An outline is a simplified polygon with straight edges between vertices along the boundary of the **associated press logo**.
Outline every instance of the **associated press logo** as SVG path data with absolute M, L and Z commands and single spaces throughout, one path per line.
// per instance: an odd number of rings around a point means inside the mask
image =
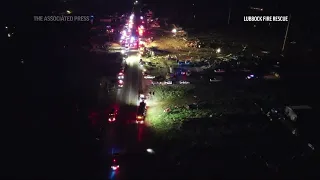
M 83 22 L 90 21 L 90 16 L 34 16 L 34 21 L 45 22 L 75 22 L 73 21 L 79 22 Z

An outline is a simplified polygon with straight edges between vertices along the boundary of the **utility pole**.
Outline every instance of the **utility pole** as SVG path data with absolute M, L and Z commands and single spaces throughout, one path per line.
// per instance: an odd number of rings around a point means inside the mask
M 290 13 L 288 22 L 285 35 L 283 44 L 282 49 L 282 53 L 284 51 L 286 43 L 288 32 L 290 24 L 291 16 L 291 15 Z
M 230 23 L 231 12 L 231 8 L 229 8 L 229 12 L 228 21 L 228 26 Z

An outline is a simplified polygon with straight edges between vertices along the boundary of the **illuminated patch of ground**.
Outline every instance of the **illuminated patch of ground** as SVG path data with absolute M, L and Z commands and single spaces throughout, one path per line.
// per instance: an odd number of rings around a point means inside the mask
M 155 96 L 152 97 L 153 105 L 149 107 L 147 114 L 147 118 L 148 124 L 152 127 L 158 132 L 164 133 L 169 131 L 173 129 L 179 129 L 183 121 L 189 118 L 194 118 L 205 117 L 209 116 L 210 112 L 209 110 L 189 110 L 185 105 L 192 103 L 194 100 L 191 93 L 194 87 L 192 86 L 184 86 L 174 85 L 172 86 L 152 86 L 150 89 L 151 92 L 155 92 Z M 166 109 L 170 109 L 171 111 L 165 112 Z
M 156 40 L 154 41 L 147 46 L 150 47 L 157 47 L 158 49 L 168 51 L 172 53 L 177 53 L 182 50 L 188 50 L 192 48 L 188 48 L 185 46 L 186 42 L 185 40 L 171 37 L 163 37 Z
M 262 99 L 266 100 L 271 97 L 262 95 L 263 94 L 240 91 L 226 85 L 216 86 L 215 88 L 206 86 L 207 87 L 201 86 L 197 87 L 189 86 L 174 85 L 172 86 L 152 86 L 150 90 L 155 92 L 155 97 L 153 97 L 153 101 L 147 112 L 147 122 L 154 130 L 164 137 L 169 138 L 177 135 L 184 131 L 181 127 L 187 120 L 194 119 L 201 121 L 205 118 L 206 119 L 213 122 L 220 121 L 222 116 L 242 113 L 246 113 L 250 114 L 259 113 L 259 109 L 256 108 L 253 102 L 257 99 Z M 209 104 L 205 107 L 191 108 L 188 105 L 196 102 L 205 102 Z M 165 112 L 168 107 L 171 111 Z
M 156 67 L 167 67 L 168 63 L 169 63 L 166 56 L 152 56 L 154 57 L 150 57 L 144 58 L 144 61 L 148 62 L 152 62 L 155 66 L 156 64 Z
M 148 47 L 156 47 L 157 49 L 169 52 L 172 57 L 177 57 L 177 59 L 184 60 L 188 59 L 191 60 L 199 60 L 200 58 L 204 58 L 208 59 L 217 57 L 218 56 L 224 56 L 225 53 L 223 53 L 217 54 L 215 50 L 216 49 L 208 48 L 197 48 L 187 47 L 186 44 L 187 43 L 186 39 L 182 38 L 166 37 L 162 37 L 148 45 Z M 151 61 L 156 61 L 168 63 L 169 62 L 167 58 L 159 57 L 153 58 L 152 56 Z
M 169 71 L 169 67 L 176 63 L 175 61 L 169 61 L 166 56 L 152 56 L 154 57 L 144 58 L 144 61 L 148 62 L 152 62 L 154 65 L 153 67 L 146 65 L 145 68 L 149 73 L 155 76 L 165 76 Z
M 147 120 L 149 125 L 156 130 L 156 132 L 160 133 L 161 134 L 165 133 L 169 133 L 173 131 L 179 131 L 184 121 L 191 118 L 202 118 L 210 116 L 211 112 L 210 110 L 190 110 L 183 106 L 177 106 L 180 104 L 173 102 L 171 103 L 167 102 L 150 108 L 149 109 L 147 113 Z M 165 108 L 169 108 L 172 109 L 168 112 L 164 112 Z M 174 134 L 165 134 L 169 136 Z

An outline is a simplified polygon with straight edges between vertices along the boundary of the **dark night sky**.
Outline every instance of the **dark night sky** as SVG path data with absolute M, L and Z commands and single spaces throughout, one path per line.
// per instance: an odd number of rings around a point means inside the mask
M 286 14 L 290 11 L 295 17 L 301 21 L 306 20 L 306 16 L 309 19 L 317 16 L 317 6 L 314 1 L 296 1 L 298 2 L 291 1 L 290 3 L 283 1 L 285 2 L 271 0 L 267 1 L 257 0 L 227 1 L 219 0 L 190 0 L 186 1 L 178 0 L 146 0 L 142 2 L 145 3 L 152 7 L 159 15 L 166 14 L 176 14 L 173 12 L 181 12 L 176 16 L 182 16 L 182 11 L 188 12 L 194 2 L 195 4 L 196 10 L 200 13 L 206 14 L 206 16 L 214 15 L 217 12 L 227 13 L 229 5 L 231 4 L 235 11 L 246 10 L 249 5 L 261 6 L 268 11 L 277 12 Z M 21 14 L 27 14 L 50 10 L 54 7 L 57 7 L 60 0 L 53 0 L 43 1 L 39 0 L 25 1 L 19 1 L 16 0 L 12 1 L 6 1 L 2 11 L 11 15 L 7 18 L 14 18 L 12 17 L 21 18 Z M 132 6 L 132 0 L 73 0 L 72 2 L 79 5 L 85 11 L 94 11 L 107 12 L 122 11 L 124 12 L 130 10 Z M 184 12 L 183 16 L 185 16 Z
M 248 7 L 249 5 L 265 8 L 265 15 L 286 15 L 292 12 L 292 20 L 291 31 L 303 34 L 302 39 L 306 36 L 310 39 L 318 39 L 318 15 L 317 10 L 318 6 L 313 2 L 304 1 L 304 3 L 300 2 L 278 2 L 273 0 L 269 1 L 255 0 L 230 1 L 216 0 L 190 0 L 186 1 L 180 0 L 144 0 L 143 2 L 154 11 L 156 16 L 169 18 L 175 23 L 183 25 L 191 19 L 195 13 L 197 17 L 196 20 L 199 26 L 212 28 L 226 25 L 229 7 L 232 7 L 232 15 L 231 20 L 233 24 L 243 24 L 243 15 L 250 15 Z M 33 15 L 46 15 L 53 10 L 66 9 L 69 5 L 62 6 L 60 0 L 50 0 L 46 1 L 36 0 L 32 0 L 31 6 L 29 1 L 6 1 L 3 7 L 3 11 L 6 15 L 8 22 L 15 22 L 15 24 L 21 24 L 21 26 L 28 26 L 33 20 Z M 73 0 L 70 6 L 74 7 L 75 4 L 84 15 L 94 12 L 94 14 L 109 14 L 115 12 L 127 12 L 131 10 L 133 4 L 131 0 Z M 191 6 L 194 2 L 195 6 Z

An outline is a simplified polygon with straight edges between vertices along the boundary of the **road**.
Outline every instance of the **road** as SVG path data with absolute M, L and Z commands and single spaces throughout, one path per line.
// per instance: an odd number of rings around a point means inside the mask
M 107 179 L 127 179 L 128 176 L 133 177 L 133 176 L 140 177 L 140 175 L 146 175 L 146 173 L 141 173 L 141 171 L 137 171 L 137 167 L 149 164 L 145 162 L 151 159 L 146 156 L 150 156 L 146 151 L 147 148 L 152 148 L 151 133 L 146 125 L 137 125 L 135 121 L 138 99 L 139 89 L 141 89 L 142 81 L 143 79 L 141 70 L 139 66 L 139 58 L 135 52 L 130 52 L 127 61 L 128 66 L 125 72 L 124 87 L 117 90 L 116 100 L 104 111 L 105 115 L 101 116 L 102 126 L 102 131 L 98 138 L 102 144 L 101 157 L 101 168 L 97 170 L 96 175 L 98 179 L 102 178 Z M 123 160 L 120 171 L 116 173 L 111 173 L 110 164 L 111 160 L 110 160 L 112 152 L 119 152 Z M 112 123 L 108 123 L 106 114 L 113 108 L 118 109 L 118 114 L 116 122 Z M 101 110 L 106 108 L 100 107 Z

